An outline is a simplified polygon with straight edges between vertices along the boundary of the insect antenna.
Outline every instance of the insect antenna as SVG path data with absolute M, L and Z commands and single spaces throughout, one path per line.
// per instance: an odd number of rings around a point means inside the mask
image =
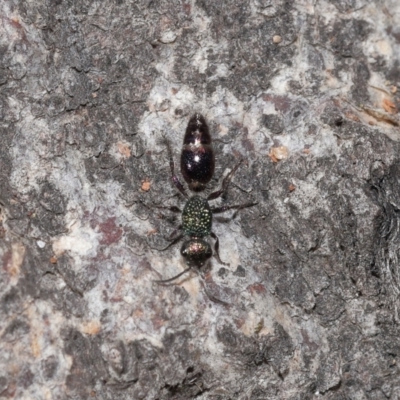
M 158 283 L 156 284 L 163 285 L 169 283 L 177 279 L 183 275 L 187 272 L 191 270 L 191 267 L 189 267 L 177 275 L 171 278 L 163 280 L 155 280 L 152 282 Z

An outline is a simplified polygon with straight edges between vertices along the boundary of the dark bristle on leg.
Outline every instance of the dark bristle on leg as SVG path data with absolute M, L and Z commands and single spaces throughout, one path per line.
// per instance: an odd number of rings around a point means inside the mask
M 183 275 L 187 272 L 191 270 L 191 267 L 189 267 L 177 275 L 171 278 L 163 280 L 156 280 L 152 281 L 160 285 L 168 284 L 168 283 L 172 282 L 177 279 Z

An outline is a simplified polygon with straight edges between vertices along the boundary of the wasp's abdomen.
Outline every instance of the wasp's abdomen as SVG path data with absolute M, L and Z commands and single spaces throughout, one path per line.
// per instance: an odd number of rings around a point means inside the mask
M 214 173 L 215 163 L 213 150 L 210 145 L 203 145 L 198 147 L 194 147 L 190 145 L 184 145 L 181 154 L 181 171 L 184 178 L 192 191 L 199 191 L 203 190 L 205 186 L 211 179 Z
M 204 118 L 201 114 L 195 114 L 189 121 L 184 138 L 181 156 L 181 173 L 192 191 L 200 191 L 204 189 L 206 184 L 210 181 L 214 173 L 215 165 L 215 158 L 208 126 Z

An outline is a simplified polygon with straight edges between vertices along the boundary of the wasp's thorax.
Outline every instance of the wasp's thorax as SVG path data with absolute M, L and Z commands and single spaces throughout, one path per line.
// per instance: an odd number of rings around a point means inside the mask
M 207 200 L 199 196 L 195 195 L 190 198 L 186 203 L 182 213 L 182 229 L 185 235 L 194 238 L 202 238 L 210 235 L 212 227 L 212 213 L 211 209 Z
M 182 244 L 181 253 L 185 260 L 188 266 L 201 268 L 209 259 L 212 255 L 212 250 L 210 244 L 205 240 L 203 238 L 210 235 L 212 227 L 212 212 L 207 200 L 199 196 L 192 196 L 187 202 L 182 213 L 182 229 L 185 235 L 191 238 Z
M 210 181 L 213 175 L 215 166 L 215 159 L 210 137 L 209 129 L 204 117 L 200 114 L 196 113 L 189 121 L 184 138 L 182 151 L 181 154 L 181 171 L 184 178 L 192 191 L 200 191 L 204 189 L 206 184 Z

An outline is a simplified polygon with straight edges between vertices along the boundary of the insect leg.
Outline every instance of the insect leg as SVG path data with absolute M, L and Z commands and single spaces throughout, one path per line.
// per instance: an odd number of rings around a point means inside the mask
M 171 173 L 171 179 L 175 187 L 187 198 L 188 196 L 185 189 L 183 185 L 180 181 L 178 177 L 175 173 L 175 169 L 173 156 L 171 147 L 169 141 L 165 138 L 164 137 L 165 144 L 167 148 Z
M 208 298 L 212 301 L 226 306 L 230 306 L 231 304 L 224 301 L 216 297 L 212 294 L 209 291 L 203 277 L 200 272 L 196 270 L 197 273 L 199 277 L 200 282 Z
M 179 228 L 175 229 L 167 240 L 170 240 L 170 243 L 164 248 L 159 251 L 164 251 L 168 249 L 170 247 L 175 244 L 180 240 L 181 240 L 184 235 L 183 233 L 179 233 L 177 236 L 176 234 L 180 229 L 182 227 L 177 227 Z
M 219 197 L 226 191 L 233 176 L 243 161 L 243 159 L 241 159 L 238 164 L 234 167 L 228 175 L 223 179 L 222 184 L 220 189 L 216 191 L 211 193 L 207 198 L 207 200 L 211 200 L 215 199 Z
M 223 265 L 229 265 L 229 263 L 226 263 L 222 261 L 219 255 L 219 240 L 217 236 L 214 232 L 211 232 L 210 235 L 215 241 L 214 249 L 215 253 L 214 255 L 218 262 Z
M 234 209 L 237 211 L 233 214 L 232 219 L 236 217 L 237 213 L 242 209 L 254 206 L 255 205 L 259 203 L 255 202 L 252 202 L 250 203 L 246 203 L 238 205 L 226 205 L 224 206 L 211 208 L 212 213 L 215 214 L 222 213 L 232 209 Z

